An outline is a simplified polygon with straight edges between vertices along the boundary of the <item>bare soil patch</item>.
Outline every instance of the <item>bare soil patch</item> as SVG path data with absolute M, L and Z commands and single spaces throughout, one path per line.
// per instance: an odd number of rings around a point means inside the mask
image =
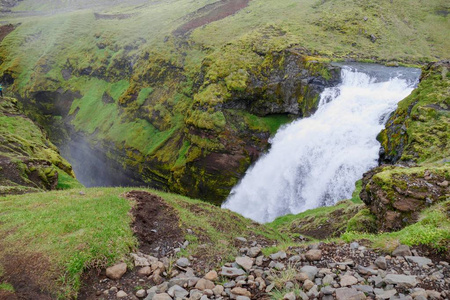
M 134 219 L 132 226 L 139 243 L 139 250 L 146 254 L 152 254 L 161 257 L 169 254 L 176 248 L 183 244 L 184 240 L 184 235 L 179 225 L 179 219 L 174 209 L 166 204 L 162 198 L 144 191 L 131 191 L 126 194 L 127 198 L 138 202 L 132 211 Z
M 0 26 L 0 42 L 2 42 L 2 41 L 8 34 L 12 32 L 15 28 L 12 24 L 7 24 L 9 25 Z
M 184 241 L 184 236 L 183 232 L 179 226 L 179 218 L 173 208 L 166 204 L 162 198 L 144 191 L 130 191 L 124 195 L 129 200 L 136 201 L 136 205 L 132 210 L 134 220 L 132 227 L 139 242 L 139 246 L 138 251 L 147 254 L 159 257 L 159 258 L 171 255 L 175 248 L 180 247 Z M 77 299 L 84 300 L 89 299 L 117 299 L 116 292 L 112 291 L 106 294 L 102 292 L 108 290 L 113 286 L 125 291 L 129 296 L 122 299 L 137 299 L 134 295 L 136 286 L 147 288 L 152 287 L 152 283 L 148 277 L 138 275 L 137 269 L 130 270 L 119 280 L 115 281 L 109 280 L 106 276 L 105 269 L 91 269 L 82 276 L 82 287 L 78 295 Z
M 174 35 L 183 36 L 187 34 L 193 30 L 197 28 L 219 20 L 223 19 L 236 13 L 249 5 L 250 0 L 222 0 L 217 2 L 207 5 L 201 8 L 195 12 L 190 15 L 191 20 L 182 25 L 174 31 Z

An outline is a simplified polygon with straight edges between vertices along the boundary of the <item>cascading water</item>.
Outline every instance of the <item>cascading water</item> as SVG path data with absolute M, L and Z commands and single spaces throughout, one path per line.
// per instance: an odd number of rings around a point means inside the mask
M 272 140 L 271 150 L 252 166 L 241 181 L 232 191 L 223 207 L 239 213 L 258 222 L 269 222 L 279 216 L 291 213 L 296 214 L 316 207 L 335 204 L 339 200 L 350 198 L 356 181 L 361 178 L 364 172 L 377 165 L 380 145 L 376 137 L 383 128 L 391 112 L 395 110 L 397 103 L 411 93 L 420 76 L 420 70 L 416 69 L 398 68 L 394 69 L 375 65 L 342 66 L 342 82 L 338 87 L 325 89 L 321 96 L 318 110 L 312 117 L 298 120 L 279 130 Z

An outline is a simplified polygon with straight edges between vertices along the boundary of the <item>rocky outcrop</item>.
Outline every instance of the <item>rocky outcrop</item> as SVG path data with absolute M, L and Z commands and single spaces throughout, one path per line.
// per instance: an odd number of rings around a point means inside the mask
M 419 213 L 425 208 L 430 206 L 449 197 L 448 183 L 450 178 L 450 167 L 448 163 L 449 151 L 448 138 L 450 119 L 450 61 L 445 61 L 430 64 L 424 68 L 418 88 L 410 95 L 399 103 L 398 108 L 389 119 L 385 129 L 380 134 L 378 138 L 382 146 L 380 157 L 382 163 L 398 164 L 394 166 L 382 166 L 374 169 L 365 174 L 363 180 L 363 187 L 360 196 L 376 217 L 379 230 L 387 231 L 397 230 L 417 221 Z
M 365 174 L 363 178 L 363 188 L 360 195 L 361 198 L 377 218 L 377 226 L 380 231 L 389 231 L 398 230 L 417 221 L 421 211 L 437 202 L 446 200 L 450 195 L 449 185 L 450 173 L 450 167 L 444 165 L 439 167 L 416 167 L 410 168 L 387 166 L 382 166 L 372 170 Z
M 58 183 L 58 172 L 65 172 L 74 177 L 70 164 L 60 156 L 57 149 L 48 139 L 44 132 L 35 124 L 21 113 L 17 106 L 17 100 L 10 98 L 0 98 L 0 195 L 13 194 L 18 194 L 35 191 L 44 190 L 51 190 L 56 188 Z

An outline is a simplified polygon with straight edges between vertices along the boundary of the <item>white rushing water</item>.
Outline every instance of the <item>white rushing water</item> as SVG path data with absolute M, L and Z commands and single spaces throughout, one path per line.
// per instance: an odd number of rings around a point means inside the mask
M 252 166 L 238 185 L 234 187 L 229 197 L 222 207 L 239 213 L 258 222 L 270 222 L 279 216 L 291 213 L 296 214 L 306 210 L 322 206 L 335 204 L 339 200 L 350 198 L 356 181 L 362 177 L 363 173 L 376 166 L 379 156 L 380 143 L 375 138 L 383 128 L 391 112 L 395 110 L 397 103 L 411 93 L 420 73 L 415 72 L 412 79 L 399 77 L 389 78 L 385 72 L 380 76 L 370 76 L 370 72 L 362 73 L 350 67 L 342 67 L 342 82 L 338 87 L 328 88 L 322 93 L 318 110 L 312 117 L 298 120 L 279 130 L 271 142 L 271 150 Z

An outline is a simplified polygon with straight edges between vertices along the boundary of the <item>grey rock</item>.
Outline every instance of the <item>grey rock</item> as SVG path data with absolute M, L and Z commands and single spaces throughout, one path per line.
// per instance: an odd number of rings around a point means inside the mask
M 326 286 L 322 288 L 321 291 L 322 293 L 323 291 L 324 295 L 332 295 L 335 291 L 336 290 L 332 287 L 330 286 Z
M 236 286 L 236 282 L 235 281 L 232 281 L 224 283 L 224 288 L 232 288 Z
M 236 240 L 243 243 L 247 243 L 247 239 L 243 237 L 236 237 Z
M 286 268 L 284 264 L 279 262 L 277 263 L 276 263 L 274 267 L 275 269 L 280 271 L 285 269 Z
M 340 279 L 340 285 L 343 287 L 350 286 L 358 283 L 358 281 L 354 276 L 346 275 L 342 275 Z
M 364 293 L 356 290 L 357 289 L 351 288 L 347 288 L 346 287 L 342 288 L 336 289 L 336 299 L 339 300 L 361 300 L 366 299 L 366 297 Z
M 301 290 L 300 289 L 299 294 L 300 299 L 304 300 L 308 300 L 309 298 L 309 296 Z
M 313 266 L 305 266 L 300 269 L 301 274 L 302 273 L 306 273 L 312 282 L 318 273 L 319 269 L 317 267 Z
M 296 296 L 294 292 L 290 292 L 290 293 L 285 294 L 283 298 L 283 300 L 296 300 Z
M 247 252 L 247 256 L 251 258 L 254 258 L 258 256 L 261 251 L 261 248 L 259 247 L 251 247 Z
M 352 286 L 352 287 L 359 291 L 363 292 L 367 294 L 368 293 L 373 293 L 374 291 L 373 287 L 369 285 L 356 285 Z
M 323 278 L 322 283 L 324 285 L 329 285 L 333 283 L 334 279 L 331 275 L 327 275 Z
M 172 300 L 172 297 L 166 293 L 161 293 L 163 294 L 159 294 L 153 295 L 155 296 L 151 299 L 154 300 Z
M 376 266 L 381 269 L 386 270 L 387 268 L 387 262 L 385 257 L 381 256 L 377 258 L 374 263 L 375 263 Z
M 177 298 L 181 298 L 186 297 L 189 293 L 189 292 L 180 286 L 176 285 L 170 288 L 167 293 L 171 296 Z
M 237 295 L 236 300 L 251 300 L 249 297 L 245 296 L 238 296 Z
M 122 291 L 119 291 L 116 295 L 117 298 L 124 298 L 128 296 L 126 292 Z
M 287 282 L 286 282 L 284 287 L 286 291 L 287 289 L 288 291 L 293 289 L 295 286 L 293 282 L 289 281 Z
M 350 245 L 350 248 L 354 250 L 357 249 L 358 249 L 359 245 L 360 244 L 356 242 L 352 242 Z
M 410 250 L 409 246 L 405 245 L 400 245 L 393 251 L 392 255 L 395 256 L 412 256 L 412 254 Z
M 431 265 L 432 263 L 431 259 L 425 258 L 427 257 L 411 256 L 405 256 L 405 258 L 408 262 L 412 263 L 416 263 L 419 267 L 422 267 L 427 265 Z
M 184 268 L 189 266 L 190 265 L 190 261 L 187 258 L 183 257 L 181 258 L 179 258 L 176 262 L 176 264 L 180 267 Z
M 245 256 L 241 257 L 237 257 L 235 261 L 236 261 L 236 263 L 247 271 L 247 272 L 252 268 L 254 261 L 252 258 Z
M 246 274 L 245 271 L 244 271 L 241 269 L 230 267 L 232 268 L 223 266 L 221 271 L 220 274 L 221 275 L 227 277 L 233 278 Z
M 389 299 L 397 294 L 397 291 L 394 289 L 387 290 L 379 289 L 375 289 L 375 294 L 376 294 L 378 299 Z
M 276 253 L 270 255 L 270 257 L 272 260 L 285 259 L 287 257 L 286 252 L 282 251 L 280 251 Z
M 361 274 L 366 275 L 377 275 L 378 273 L 378 271 L 376 270 L 372 270 L 374 269 L 364 267 L 360 265 L 357 267 L 357 271 Z
M 303 288 L 308 291 L 313 288 L 315 284 L 310 280 L 306 280 L 303 285 Z
M 145 290 L 143 289 L 141 289 L 136 292 L 136 296 L 139 298 L 144 298 L 146 295 L 147 294 Z
M 293 263 L 301 261 L 301 257 L 300 255 L 296 255 L 291 257 L 287 260 L 292 263 Z
M 384 282 L 387 284 L 392 284 L 398 286 L 398 287 L 411 288 L 417 285 L 416 277 L 414 276 L 403 275 L 397 274 L 389 274 L 384 278 Z

